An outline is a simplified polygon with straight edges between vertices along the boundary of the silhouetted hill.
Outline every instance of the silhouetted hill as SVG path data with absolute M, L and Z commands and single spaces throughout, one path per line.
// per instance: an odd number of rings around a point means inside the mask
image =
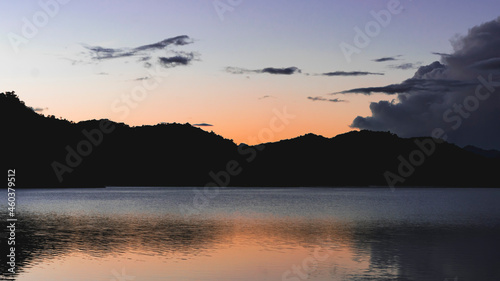
M 152 126 L 133 127 L 107 120 L 93 120 L 76 123 L 40 115 L 24 105 L 14 93 L 1 93 L 0 98 L 0 129 L 2 133 L 2 169 L 15 168 L 19 187 L 85 187 L 108 186 L 204 186 L 208 184 L 222 186 L 352 186 L 387 185 L 388 181 L 394 185 L 435 186 L 500 186 L 495 174 L 500 167 L 500 161 L 469 152 L 449 143 L 438 144 L 430 138 L 419 138 L 403 139 L 388 132 L 354 131 L 330 138 L 309 134 L 295 138 L 257 146 L 237 145 L 232 141 L 188 124 L 164 124 Z
M 500 151 L 492 149 L 488 150 L 483 149 L 470 145 L 468 145 L 463 148 L 463 149 L 470 152 L 489 158 L 495 158 L 500 159 Z

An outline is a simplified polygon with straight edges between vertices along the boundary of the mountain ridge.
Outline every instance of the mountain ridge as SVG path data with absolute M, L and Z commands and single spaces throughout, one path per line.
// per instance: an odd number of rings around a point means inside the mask
M 499 180 L 494 176 L 500 165 L 500 159 L 486 157 L 454 145 L 429 138 L 401 138 L 390 132 L 352 131 L 330 138 L 310 133 L 294 138 L 256 145 L 235 144 L 232 140 L 187 124 L 173 123 L 132 127 L 106 119 L 81 121 L 77 123 L 40 115 L 28 107 L 12 92 L 0 93 L 0 130 L 8 133 L 2 141 L 5 150 L 3 168 L 17 168 L 19 187 L 92 187 L 115 186 L 287 186 L 431 186 L 471 186 L 500 187 Z

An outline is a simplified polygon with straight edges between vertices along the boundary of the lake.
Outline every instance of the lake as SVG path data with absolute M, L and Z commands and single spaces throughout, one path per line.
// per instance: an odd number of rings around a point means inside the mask
M 500 189 L 455 188 L 398 188 L 392 191 L 388 188 L 233 188 L 205 191 L 201 188 L 110 187 L 103 189 L 20 189 L 16 191 L 16 275 L 7 274 L 7 238 L 9 234 L 4 228 L 1 238 L 1 278 L 22 281 L 65 280 L 99 281 L 206 280 L 212 281 L 237 280 L 261 281 L 268 280 L 414 280 L 483 281 L 500 280 Z M 7 220 L 7 190 L 1 194 L 2 222 Z

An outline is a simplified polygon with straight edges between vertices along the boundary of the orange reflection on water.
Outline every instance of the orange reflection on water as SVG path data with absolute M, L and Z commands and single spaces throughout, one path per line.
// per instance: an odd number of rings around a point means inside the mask
M 369 251 L 360 251 L 353 246 L 351 229 L 345 224 L 325 220 L 267 219 L 234 218 L 216 219 L 146 218 L 125 216 L 121 217 L 59 217 L 55 220 L 46 218 L 33 218 L 41 229 L 36 234 L 40 237 L 48 235 L 39 241 L 43 245 L 33 245 L 32 255 L 16 280 L 107 280 L 270 280 L 330 280 L 369 270 Z M 52 249 L 51 254 L 44 254 L 44 249 Z M 45 234 L 44 227 L 51 230 Z

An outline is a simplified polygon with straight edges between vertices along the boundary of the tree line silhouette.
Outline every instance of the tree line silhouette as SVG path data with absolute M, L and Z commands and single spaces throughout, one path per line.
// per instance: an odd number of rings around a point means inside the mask
M 354 131 L 329 138 L 312 134 L 257 146 L 237 145 L 233 141 L 190 125 L 175 123 L 133 127 L 105 119 L 84 121 L 76 123 L 53 117 L 45 117 L 24 104 L 14 92 L 0 93 L 0 127 L 2 134 L 2 165 L 4 169 L 16 169 L 18 187 L 80 187 L 135 186 L 260 186 L 290 187 L 303 186 L 388 186 L 387 172 L 391 172 L 396 186 L 470 186 L 499 187 L 499 181 L 495 175 L 500 167 L 500 160 L 494 151 L 485 156 L 483 150 L 471 147 L 464 149 L 449 143 L 437 143 L 431 155 L 426 155 L 423 162 L 409 157 L 420 149 L 416 144 L 426 142 L 429 138 L 401 138 L 388 132 Z M 399 176 L 400 182 L 394 179 Z

